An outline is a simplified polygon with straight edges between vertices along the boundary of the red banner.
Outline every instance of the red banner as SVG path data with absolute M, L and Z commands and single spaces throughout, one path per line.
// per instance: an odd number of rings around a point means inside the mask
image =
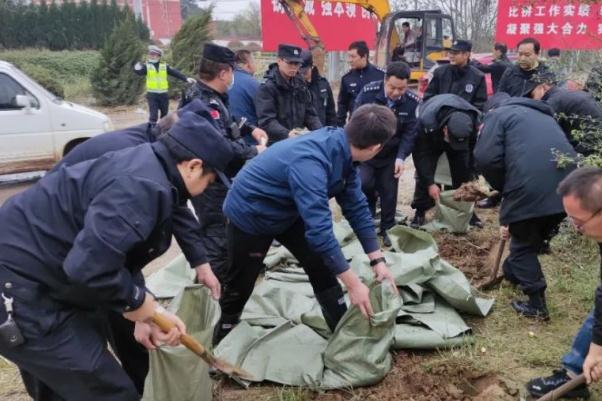
M 602 3 L 589 0 L 572 1 L 552 0 L 499 0 L 496 40 L 507 44 L 510 48 L 515 47 L 520 40 L 526 37 L 533 37 L 539 40 L 543 48 L 557 48 L 570 50 L 577 49 L 602 49 Z
M 336 51 L 347 50 L 350 43 L 357 40 L 365 40 L 370 48 L 374 48 L 377 31 L 377 20 L 375 16 L 358 5 L 332 1 L 323 1 L 305 0 L 305 11 L 319 35 L 327 51 Z M 294 44 L 304 48 L 308 48 L 296 27 L 286 14 L 278 0 L 261 0 L 263 51 L 275 51 L 280 43 Z

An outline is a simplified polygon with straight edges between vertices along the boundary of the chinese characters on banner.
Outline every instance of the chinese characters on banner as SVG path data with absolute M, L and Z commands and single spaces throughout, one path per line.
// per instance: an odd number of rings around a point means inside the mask
M 377 31 L 377 18 L 358 5 L 332 1 L 325 1 L 305 0 L 305 11 L 318 33 L 327 51 L 336 51 L 347 50 L 350 43 L 357 40 L 365 40 L 370 48 L 374 47 Z M 298 45 L 303 48 L 308 48 L 296 27 L 286 14 L 278 0 L 261 0 L 262 33 L 263 51 L 276 51 L 278 44 L 283 43 Z
M 580 49 L 602 49 L 602 2 L 597 2 L 585 0 L 576 1 L 540 0 L 499 0 L 496 40 L 507 44 L 510 48 L 515 47 L 520 40 L 526 37 L 533 37 L 539 40 L 543 48 Z

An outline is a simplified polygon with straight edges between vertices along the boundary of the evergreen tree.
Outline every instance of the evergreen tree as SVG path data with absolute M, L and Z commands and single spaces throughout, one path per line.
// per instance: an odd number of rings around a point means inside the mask
M 135 77 L 133 71 L 134 64 L 141 59 L 144 53 L 144 46 L 138 37 L 136 25 L 134 19 L 127 19 L 116 27 L 109 37 L 101 52 L 101 58 L 98 66 L 91 76 L 91 80 L 93 91 L 98 102 L 103 105 L 126 105 L 133 104 L 137 101 L 143 90 L 144 81 Z
M 198 14 L 188 18 L 174 37 L 170 45 L 172 62 L 174 66 L 186 75 L 191 76 L 195 76 L 198 68 L 198 62 L 202 53 L 202 49 L 205 42 L 211 40 L 210 31 L 210 25 L 212 18 L 212 9 L 208 8 L 199 12 Z

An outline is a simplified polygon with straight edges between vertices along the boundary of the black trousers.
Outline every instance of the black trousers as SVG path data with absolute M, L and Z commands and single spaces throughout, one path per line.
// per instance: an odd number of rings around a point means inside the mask
M 384 232 L 395 225 L 395 216 L 397 204 L 398 188 L 398 180 L 394 176 L 395 159 L 393 159 L 383 165 L 376 166 L 371 163 L 362 163 L 360 166 L 360 174 L 362 186 L 362 190 L 366 196 L 373 215 L 375 215 L 377 197 L 380 197 L 381 212 L 380 231 Z
M 419 168 L 429 171 L 435 172 L 439 158 L 444 152 L 447 156 L 452 180 L 452 188 L 455 189 L 461 186 L 463 183 L 468 182 L 472 179 L 472 173 L 470 167 L 470 150 L 459 151 L 451 149 L 447 143 L 441 141 L 441 144 L 433 144 L 425 148 L 419 149 L 413 153 L 414 162 L 418 171 Z M 424 211 L 431 209 L 435 205 L 435 201 L 429 196 L 428 191 L 429 184 L 421 180 L 417 173 L 414 197 L 411 206 L 414 209 Z
M 226 219 L 222 210 L 223 205 L 227 192 L 227 188 L 221 183 L 215 183 L 210 185 L 202 194 L 191 199 L 193 206 L 201 227 L 201 233 L 208 260 L 216 277 L 223 285 L 228 263 L 228 252 L 226 236 Z
M 169 108 L 169 100 L 168 93 L 158 93 L 148 92 L 146 96 L 149 110 L 149 122 L 154 124 L 158 121 L 159 117 L 159 111 L 161 118 L 167 115 Z
M 515 284 L 526 294 L 530 294 L 545 291 L 547 286 L 543 272 L 538 259 L 538 253 L 546 241 L 548 241 L 557 233 L 558 227 L 566 215 L 562 213 L 552 215 L 529 219 L 509 224 L 509 230 L 511 235 L 510 246 L 510 253 L 504 262 L 503 267 L 504 275 L 506 279 Z
M 227 226 L 229 268 L 220 302 L 222 313 L 230 316 L 239 315 L 242 311 L 253 290 L 257 278 L 263 268 L 263 260 L 273 240 L 274 236 L 251 235 L 244 232 L 231 223 Z M 333 288 L 341 289 L 336 277 L 325 264 L 320 256 L 311 250 L 305 238 L 305 229 L 303 221 L 299 218 L 286 232 L 274 237 L 285 247 L 296 257 L 307 274 L 314 291 L 317 294 Z

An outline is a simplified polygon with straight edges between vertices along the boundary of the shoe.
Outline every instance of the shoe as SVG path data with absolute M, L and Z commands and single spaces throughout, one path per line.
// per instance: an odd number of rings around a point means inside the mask
M 513 300 L 511 303 L 512 308 L 518 313 L 523 316 L 529 318 L 544 320 L 549 320 L 549 314 L 543 293 L 536 293 L 532 294 L 529 294 L 529 301 L 517 300 Z
M 416 229 L 424 225 L 425 225 L 426 221 L 425 216 L 425 211 L 417 209 L 415 213 L 414 217 L 410 224 L 411 227 Z
M 215 327 L 213 332 L 212 343 L 214 349 L 224 337 L 225 338 L 236 326 L 240 322 L 240 318 L 241 314 L 234 315 L 230 315 L 222 314 L 219 319 Z
M 563 385 L 571 379 L 565 369 L 558 369 L 553 371 L 552 375 L 545 377 L 536 378 L 529 381 L 525 386 L 530 395 L 533 397 L 539 398 Z M 577 398 L 590 399 L 590 393 L 586 385 L 582 385 L 565 394 L 562 398 Z
M 500 204 L 501 198 L 498 194 L 493 196 L 489 197 L 480 201 L 476 204 L 478 208 L 488 209 L 489 208 L 494 208 Z
M 474 213 L 473 214 L 469 222 L 469 225 L 480 229 L 484 227 L 484 224 L 480 218 Z
M 389 248 L 393 245 L 392 244 L 391 240 L 386 231 L 383 231 L 380 233 L 379 234 L 382 238 L 383 247 L 388 248 Z

